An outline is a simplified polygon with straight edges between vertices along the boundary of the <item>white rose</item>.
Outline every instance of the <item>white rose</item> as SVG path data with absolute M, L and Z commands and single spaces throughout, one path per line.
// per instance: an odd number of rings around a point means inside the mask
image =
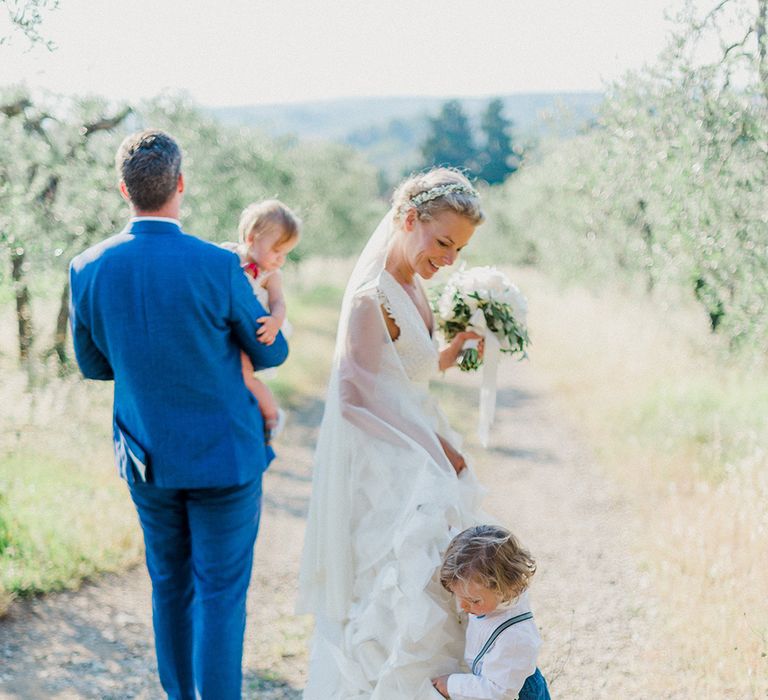
M 489 282 L 492 276 L 492 268 L 486 266 L 473 268 L 469 271 L 472 282 L 476 289 L 489 289 Z
M 512 297 L 509 303 L 513 310 L 513 316 L 517 322 L 525 326 L 527 315 L 528 307 L 526 298 L 523 295 L 515 286 Z
M 504 295 L 513 285 L 504 273 L 494 268 L 493 273 L 488 282 L 488 286 L 495 298 L 498 298 Z
M 438 302 L 438 313 L 443 320 L 450 320 L 453 316 L 453 289 L 449 295 L 446 290 L 441 296 Z
M 466 296 L 475 291 L 477 287 L 474 279 L 472 275 L 467 273 L 460 273 L 455 283 L 458 290 L 461 292 L 462 296 Z

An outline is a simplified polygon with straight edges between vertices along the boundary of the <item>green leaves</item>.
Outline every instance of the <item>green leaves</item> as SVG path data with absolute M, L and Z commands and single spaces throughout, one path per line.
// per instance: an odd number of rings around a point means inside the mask
M 431 301 L 438 327 L 449 342 L 459 333 L 468 330 L 476 330 L 472 325 L 472 319 L 478 310 L 482 313 L 486 327 L 497 337 L 502 352 L 524 359 L 527 355 L 527 348 L 530 343 L 527 327 L 522 319 L 516 318 L 511 305 L 498 300 L 485 290 L 467 292 L 459 288 L 459 284 L 450 282 L 446 286 L 432 294 Z M 458 367 L 464 371 L 474 371 L 483 364 L 476 347 L 466 347 L 459 355 Z
M 482 362 L 479 356 L 479 351 L 475 348 L 466 348 L 460 352 L 458 360 L 458 367 L 463 371 L 475 371 L 481 366 Z
M 510 263 L 535 264 L 565 280 L 587 281 L 600 290 L 608 281 L 644 290 L 663 304 L 673 304 L 682 296 L 699 304 L 710 326 L 734 352 L 740 349 L 764 355 L 768 347 L 768 84 L 760 78 L 760 69 L 768 70 L 768 58 L 761 56 L 753 31 L 760 2 L 730 0 L 705 22 L 694 13 L 685 17 L 672 46 L 652 68 L 625 76 L 608 90 L 596 125 L 575 139 L 545 144 L 538 163 L 527 162 L 502 188 L 491 188 L 484 201 L 489 216 L 468 253 L 478 259 L 507 250 Z M 705 62 L 699 48 L 719 36 L 735 50 Z

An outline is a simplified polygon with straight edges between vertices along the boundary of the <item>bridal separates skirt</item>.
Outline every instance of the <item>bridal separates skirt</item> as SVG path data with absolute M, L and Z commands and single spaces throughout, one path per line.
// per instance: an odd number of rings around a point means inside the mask
M 464 644 L 464 627 L 450 593 L 443 589 L 439 581 L 439 568 L 448 543 L 460 531 L 483 520 L 479 510 L 480 488 L 473 474 L 466 469 L 460 478 L 436 464 L 424 454 L 410 453 L 411 463 L 393 463 L 386 458 L 386 448 L 380 451 L 361 445 L 353 473 L 351 494 L 352 594 L 344 620 L 330 620 L 318 615 L 312 646 L 308 681 L 303 700 L 435 700 L 442 697 L 432 686 L 431 678 L 458 670 Z

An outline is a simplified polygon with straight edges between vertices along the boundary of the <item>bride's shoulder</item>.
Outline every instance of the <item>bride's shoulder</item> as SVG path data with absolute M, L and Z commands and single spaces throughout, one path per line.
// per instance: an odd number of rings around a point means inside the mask
M 356 289 L 355 296 L 362 297 L 377 296 L 380 286 L 380 275 L 365 282 Z
M 389 316 L 393 318 L 402 314 L 403 300 L 403 296 L 406 292 L 393 276 L 386 270 L 383 269 L 375 281 L 375 294 L 379 303 L 386 311 Z
M 380 296 L 386 296 L 390 301 L 394 300 L 398 300 L 406 293 L 400 284 L 391 273 L 384 268 L 375 280 L 376 293 Z
M 360 301 L 374 301 L 381 305 L 388 307 L 398 299 L 399 285 L 389 272 L 382 270 L 377 276 L 367 281 L 355 290 L 355 297 Z

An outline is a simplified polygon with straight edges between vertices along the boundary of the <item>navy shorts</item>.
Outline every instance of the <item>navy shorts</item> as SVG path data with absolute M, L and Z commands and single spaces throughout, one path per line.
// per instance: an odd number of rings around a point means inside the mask
M 533 674 L 527 678 L 518 696 L 518 700 L 550 700 L 550 696 L 545 678 L 537 668 Z

